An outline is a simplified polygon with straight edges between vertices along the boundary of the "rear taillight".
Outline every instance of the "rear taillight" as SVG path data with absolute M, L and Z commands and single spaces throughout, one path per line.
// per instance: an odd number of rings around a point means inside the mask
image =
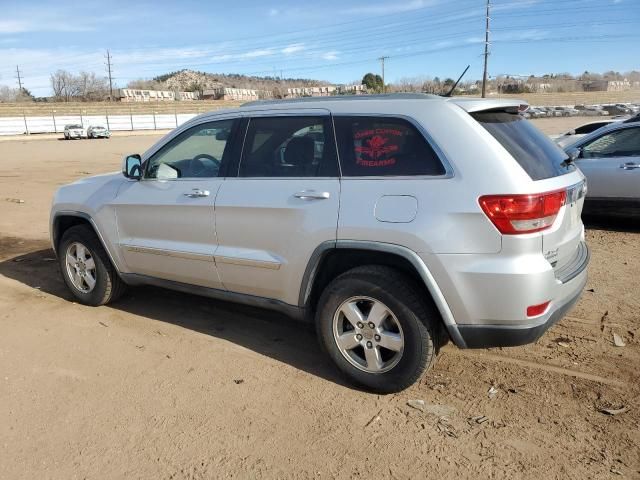
M 561 190 L 539 194 L 511 195 L 490 195 L 479 197 L 479 203 L 482 209 L 499 231 L 503 234 L 522 234 L 536 232 L 546 229 L 553 225 L 558 213 L 566 201 L 566 190 Z

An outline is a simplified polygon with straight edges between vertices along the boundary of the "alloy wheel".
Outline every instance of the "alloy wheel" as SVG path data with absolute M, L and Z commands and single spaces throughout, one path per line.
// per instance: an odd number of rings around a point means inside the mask
M 358 296 L 347 299 L 339 306 L 334 315 L 333 322 L 333 336 L 340 352 L 347 361 L 357 368 L 368 373 L 377 374 L 387 372 L 397 365 L 402 356 L 404 348 L 404 335 L 400 324 L 396 316 L 385 304 L 371 297 Z
M 96 267 L 94 259 L 89 249 L 79 242 L 73 242 L 68 247 L 65 256 L 65 260 L 68 277 L 75 288 L 83 293 L 89 293 L 95 288 L 96 282 Z

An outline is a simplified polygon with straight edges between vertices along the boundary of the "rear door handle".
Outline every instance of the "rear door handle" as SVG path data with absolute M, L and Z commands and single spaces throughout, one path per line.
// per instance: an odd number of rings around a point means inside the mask
M 211 193 L 207 190 L 203 190 L 196 188 L 194 188 L 191 192 L 185 193 L 184 192 L 184 196 L 191 198 L 208 197 Z
M 315 200 L 330 199 L 330 192 L 318 192 L 314 190 L 304 190 L 306 191 L 296 192 L 293 197 L 305 200 Z
M 628 163 L 621 164 L 619 168 L 627 170 L 637 169 L 640 168 L 640 164 L 631 162 L 626 162 Z

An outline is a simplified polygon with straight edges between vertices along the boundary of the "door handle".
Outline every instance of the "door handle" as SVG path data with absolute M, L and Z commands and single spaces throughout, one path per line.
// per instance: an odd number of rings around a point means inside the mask
M 293 197 L 305 200 L 315 200 L 330 199 L 330 192 L 319 192 L 312 190 L 304 190 L 306 191 L 296 192 Z
M 636 169 L 640 168 L 640 164 L 631 162 L 626 162 L 628 163 L 621 164 L 619 168 L 626 170 L 629 170 Z
M 184 196 L 191 198 L 208 197 L 211 193 L 207 190 L 202 190 L 197 188 L 193 188 L 192 192 L 184 193 Z

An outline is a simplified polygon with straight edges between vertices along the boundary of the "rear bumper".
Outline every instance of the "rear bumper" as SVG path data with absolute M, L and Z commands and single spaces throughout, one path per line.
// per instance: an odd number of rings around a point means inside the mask
M 573 256 L 562 267 L 555 269 L 542 254 L 528 255 L 502 255 L 488 256 L 462 255 L 432 256 L 430 267 L 438 276 L 434 275 L 453 315 L 454 323 L 446 325 L 452 340 L 459 348 L 484 348 L 516 346 L 534 342 L 543 335 L 545 331 L 561 319 L 580 297 L 586 283 L 589 258 L 588 248 L 584 242 L 580 242 Z M 527 306 L 540 304 L 550 300 L 548 310 L 538 317 L 525 317 Z
M 458 331 L 465 344 L 466 348 L 485 348 L 519 346 L 535 342 L 552 326 L 564 317 L 579 299 L 586 282 L 586 274 L 571 281 L 578 283 L 577 287 L 574 293 L 555 306 L 553 310 L 545 316 L 543 321 L 532 324 L 518 325 L 458 325 Z

